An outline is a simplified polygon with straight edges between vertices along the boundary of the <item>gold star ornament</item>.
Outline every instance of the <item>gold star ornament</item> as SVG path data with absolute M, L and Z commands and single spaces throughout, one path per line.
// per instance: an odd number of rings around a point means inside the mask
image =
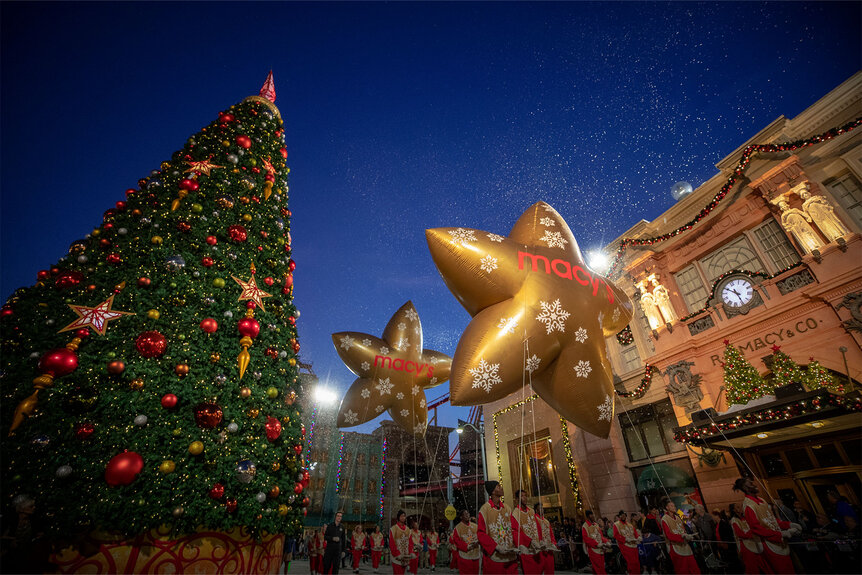
M 252 274 L 248 281 L 244 281 L 234 276 L 230 276 L 242 287 L 242 291 L 237 301 L 251 300 L 263 311 L 265 311 L 262 299 L 266 297 L 272 297 L 272 295 L 265 292 L 258 287 L 256 283 L 254 266 L 252 263 Z
M 424 436 L 427 426 L 427 401 L 424 390 L 438 385 L 448 380 L 451 367 L 451 358 L 439 352 L 423 348 L 423 335 L 420 319 L 412 303 L 408 301 L 392 317 L 383 331 L 382 338 L 359 332 L 339 332 L 332 335 L 336 351 L 349 369 L 358 376 L 342 399 L 337 418 L 338 427 L 351 427 L 367 422 L 388 411 L 394 422 L 415 435 Z
M 184 171 L 187 172 L 185 173 L 192 172 L 209 176 L 213 169 L 223 168 L 223 166 L 218 166 L 211 162 L 212 154 L 207 160 L 197 161 L 188 161 L 184 162 L 190 167 Z
M 507 237 L 468 228 L 438 228 L 425 231 L 433 260 L 450 290 L 473 317 L 462 335 L 453 358 L 450 391 L 452 405 L 479 405 L 502 398 L 530 383 L 539 396 L 566 419 L 596 436 L 608 437 L 613 419 L 614 401 L 611 366 L 606 355 L 605 338 L 616 333 L 632 320 L 632 304 L 629 298 L 609 280 L 587 269 L 576 241 L 565 220 L 549 205 L 539 201 L 524 212 Z
M 112 310 L 113 301 L 115 296 L 111 295 L 108 299 L 93 307 L 72 304 L 68 304 L 71 309 L 77 314 L 78 318 L 74 321 L 58 331 L 58 333 L 85 328 L 92 328 L 98 335 L 105 335 L 110 320 L 118 319 L 124 315 L 136 315 L 132 312 L 125 312 Z

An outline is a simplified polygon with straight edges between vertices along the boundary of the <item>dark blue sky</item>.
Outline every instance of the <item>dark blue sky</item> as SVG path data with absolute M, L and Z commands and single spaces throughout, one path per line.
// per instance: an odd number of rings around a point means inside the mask
M 672 205 L 669 187 L 680 179 L 698 185 L 716 173 L 714 164 L 779 115 L 794 116 L 860 68 L 860 2 L 722 3 L 365 4 L 219 3 L 6 3 L 1 4 L 2 199 L 0 217 L 1 294 L 3 299 L 65 253 L 70 242 L 86 234 L 114 202 L 224 108 L 256 92 L 272 67 L 289 150 L 292 224 L 302 357 L 343 391 L 353 378 L 335 354 L 328 334 L 346 329 L 379 334 L 396 308 L 412 298 L 423 321 L 427 346 L 451 354 L 469 317 L 444 286 L 429 255 L 423 234 L 425 228 L 460 225 L 506 234 L 522 211 L 537 200 L 547 201 L 566 217 L 583 250 L 600 247 L 641 219 L 651 219 Z M 449 408 L 440 418 L 449 425 L 468 408 Z

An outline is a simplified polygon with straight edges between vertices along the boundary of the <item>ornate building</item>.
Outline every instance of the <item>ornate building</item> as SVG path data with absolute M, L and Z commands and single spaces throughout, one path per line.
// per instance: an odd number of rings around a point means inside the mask
M 581 504 L 603 514 L 646 507 L 668 493 L 683 507 L 702 501 L 707 507 L 723 507 L 740 499 L 729 487 L 743 470 L 764 479 L 772 496 L 794 496 L 813 511 L 822 509 L 823 484 L 834 484 L 857 505 L 862 479 L 862 415 L 844 404 L 858 402 L 856 387 L 862 372 L 862 128 L 794 150 L 755 153 L 743 170 L 737 167 L 748 146 L 804 140 L 862 117 L 862 73 L 858 73 L 794 118 L 778 118 L 716 165 L 719 172 L 651 222 L 640 221 L 607 248 L 613 254 L 621 238 L 654 238 L 698 219 L 697 224 L 668 240 L 627 249 L 617 284 L 635 301 L 635 316 L 628 333 L 606 340 L 619 391 L 647 388 L 645 393 L 616 400 L 615 424 L 608 439 L 601 439 L 559 422 L 555 413 L 539 399 L 519 404 L 531 395 L 528 390 L 485 407 L 489 475 L 502 477 L 507 494 L 526 484 L 536 498 L 568 515 L 575 514 L 577 502 L 567 485 L 578 486 Z M 725 398 L 723 357 L 726 342 L 738 347 L 763 376 L 770 375 L 769 357 L 775 345 L 802 366 L 815 359 L 846 384 L 841 399 L 824 391 L 785 390 L 731 410 Z M 705 217 L 700 216 L 736 169 L 744 176 Z M 796 419 L 815 398 L 818 405 L 845 406 Z M 748 429 L 750 422 L 770 418 L 770 429 Z

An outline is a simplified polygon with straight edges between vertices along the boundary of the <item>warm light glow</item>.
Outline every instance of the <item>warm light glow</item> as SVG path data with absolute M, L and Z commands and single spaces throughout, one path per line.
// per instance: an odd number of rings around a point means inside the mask
M 824 422 L 820 421 L 815 421 L 814 423 L 813 421 L 810 425 L 815 428 L 820 428 L 824 426 Z
M 763 432 L 756 434 L 756 437 L 760 439 L 764 439 L 768 437 L 769 436 L 765 433 L 761 433 Z
M 461 434 L 465 431 L 464 430 L 462 427 L 458 427 L 456 430 L 456 433 L 460 435 Z
M 587 265 L 594 271 L 601 273 L 605 273 L 608 268 L 608 258 L 602 251 L 596 250 L 593 250 L 587 253 L 588 260 Z
M 332 405 L 336 402 L 338 397 L 336 393 L 330 389 L 323 387 L 319 386 L 315 388 L 314 395 L 315 400 L 320 404 L 325 406 Z

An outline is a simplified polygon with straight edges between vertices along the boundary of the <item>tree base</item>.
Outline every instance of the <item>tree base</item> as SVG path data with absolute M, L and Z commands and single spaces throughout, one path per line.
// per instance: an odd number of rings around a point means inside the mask
M 169 528 L 153 530 L 132 540 L 112 540 L 103 534 L 91 534 L 86 544 L 75 547 L 68 547 L 50 557 L 50 562 L 56 566 L 56 573 L 68 574 L 77 573 L 98 574 L 121 573 L 131 574 L 180 573 L 217 574 L 277 574 L 281 566 L 284 535 L 265 535 L 259 542 L 239 527 L 228 532 L 202 531 L 176 539 L 172 539 Z

